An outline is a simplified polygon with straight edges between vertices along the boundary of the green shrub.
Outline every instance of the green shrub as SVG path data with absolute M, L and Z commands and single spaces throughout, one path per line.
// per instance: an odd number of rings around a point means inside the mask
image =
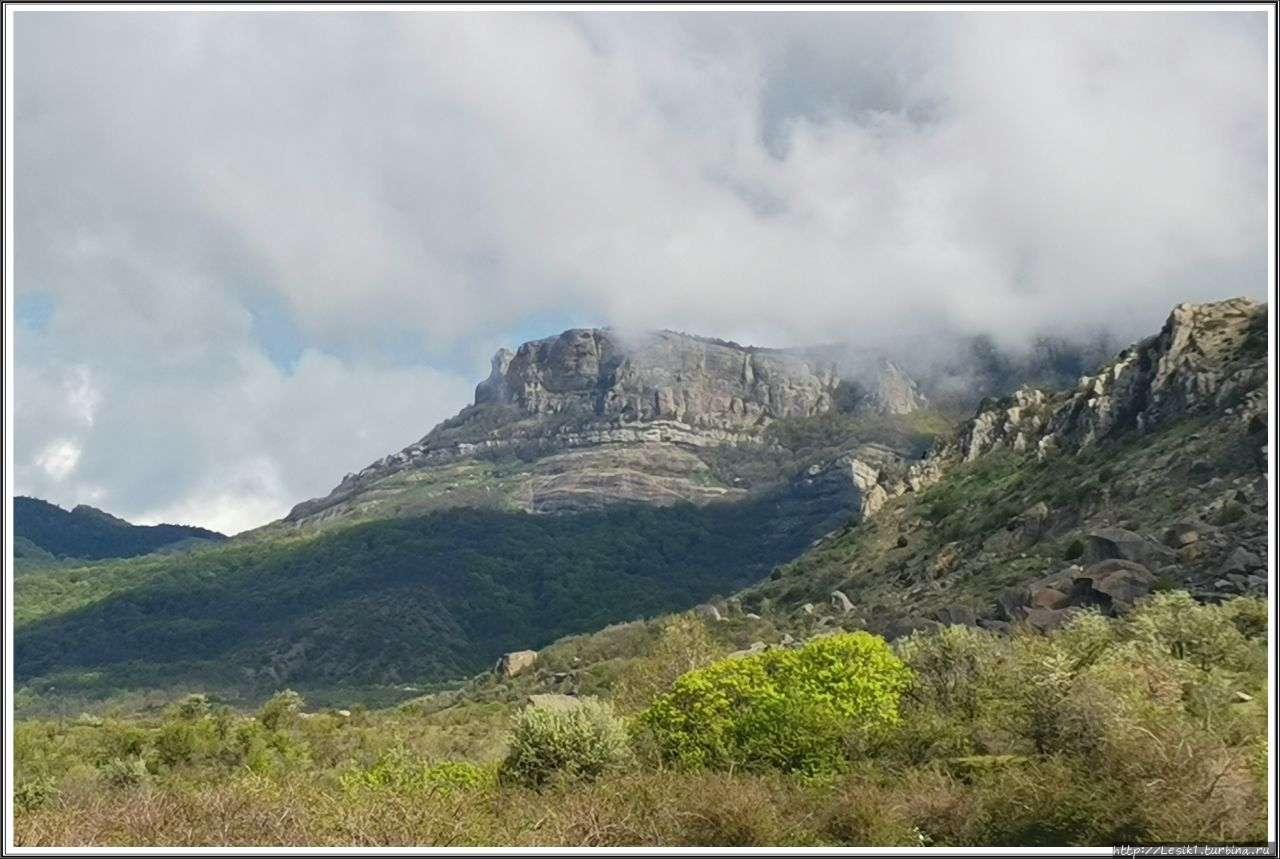
M 1265 599 L 1256 597 L 1238 597 L 1221 604 L 1220 611 L 1224 618 L 1230 620 L 1245 638 L 1265 641 L 1268 627 L 1268 604 Z
M 746 657 L 726 659 L 679 677 L 670 691 L 657 697 L 638 719 L 639 738 L 652 744 L 660 759 L 684 767 L 774 769 L 813 775 L 838 771 L 843 765 L 846 743 L 872 740 L 898 721 L 898 698 L 910 680 L 910 672 L 882 639 L 861 631 L 822 637 L 797 650 L 777 649 Z
M 612 698 L 623 712 L 633 713 L 647 705 L 656 694 L 669 688 L 672 682 L 682 674 L 707 665 L 723 654 L 723 649 L 713 640 L 706 623 L 690 612 L 674 617 L 664 623 L 656 640 L 642 658 L 631 661 L 616 685 Z
M 356 769 L 340 774 L 339 781 L 348 794 L 362 790 L 380 790 L 386 788 L 424 793 L 441 797 L 451 795 L 459 791 L 477 788 L 492 782 L 492 770 L 467 762 L 445 761 L 434 763 L 414 759 L 403 747 L 396 746 L 384 751 L 369 769 Z
M 276 694 L 265 703 L 258 715 L 258 719 L 268 730 L 276 730 L 286 726 L 296 719 L 304 704 L 303 698 L 296 692 L 287 689 Z
M 100 768 L 100 776 L 104 784 L 110 788 L 117 789 L 123 789 L 141 784 L 149 779 L 150 775 L 145 762 L 141 757 L 131 757 L 126 759 L 114 758 Z
M 1247 626 L 1253 626 L 1256 620 L 1244 606 L 1225 611 L 1224 607 L 1198 603 L 1185 590 L 1154 594 L 1142 602 L 1134 611 L 1126 625 L 1128 637 L 1169 653 L 1173 658 L 1185 661 L 1202 669 L 1216 667 L 1232 670 L 1249 670 L 1257 658 L 1266 658 L 1261 647 L 1249 641 L 1233 621 L 1235 617 L 1243 618 Z
M 27 780 L 16 784 L 14 790 L 14 808 L 19 811 L 33 811 L 44 806 L 50 802 L 57 793 L 52 779 L 44 777 Z
M 510 750 L 500 766 L 499 775 L 504 782 L 533 787 L 544 785 L 555 777 L 592 779 L 612 765 L 622 762 L 629 754 L 625 724 L 608 704 L 591 699 L 583 700 L 565 708 L 549 705 L 532 705 L 517 713 L 508 741 Z
M 210 709 L 208 698 L 205 694 L 189 694 L 175 705 L 173 713 L 179 718 L 186 720 L 193 721 L 201 718 L 209 713 Z

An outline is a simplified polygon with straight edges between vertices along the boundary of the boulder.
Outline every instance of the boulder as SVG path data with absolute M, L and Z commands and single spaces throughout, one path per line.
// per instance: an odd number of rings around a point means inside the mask
M 1154 542 L 1132 531 L 1121 528 L 1106 528 L 1089 533 L 1082 561 L 1087 565 L 1106 560 L 1118 559 L 1148 566 L 1157 566 L 1173 562 L 1176 554 L 1172 549 Z
M 494 673 L 502 677 L 514 677 L 537 661 L 537 651 L 527 650 L 504 653 L 495 665 Z
M 754 655 L 768 650 L 769 646 L 763 642 L 757 641 L 752 643 L 749 647 L 729 654 L 728 658 L 739 658 Z
M 1071 609 L 1049 609 L 1033 608 L 1027 610 L 1026 621 L 1031 627 L 1043 633 L 1047 633 L 1057 628 L 1074 613 Z
M 708 621 L 719 621 L 723 619 L 718 609 L 714 605 L 708 604 L 701 604 L 695 607 L 695 612 Z
M 1034 544 L 1046 536 L 1051 526 L 1050 509 L 1045 502 L 1038 502 L 1023 512 L 1010 523 L 1018 533 L 1023 543 Z
M 1067 595 L 1057 588 L 1042 588 L 1034 593 L 1031 598 L 1030 607 L 1037 609 L 1057 609 L 1066 607 L 1069 603 Z
M 1105 612 L 1114 614 L 1128 610 L 1137 599 L 1148 594 L 1155 583 L 1155 576 L 1143 565 L 1121 559 L 1108 559 L 1088 566 L 1075 580 L 1068 600 L 1071 605 L 1095 605 Z
M 836 590 L 831 593 L 830 598 L 831 607 L 839 612 L 846 613 L 852 610 L 854 606 L 851 600 L 842 591 Z
M 1219 569 L 1219 573 L 1223 575 L 1234 573 L 1243 574 L 1264 568 L 1264 564 L 1259 556 L 1242 547 L 1237 547 L 1230 554 Z
M 1040 578 L 1028 584 L 1027 589 L 1030 595 L 1042 589 L 1050 588 L 1065 592 L 1069 592 L 1075 579 L 1084 570 L 1079 564 L 1071 564 L 1053 573 Z
M 1010 628 L 1010 624 L 1005 621 L 989 618 L 978 618 L 978 626 L 983 629 L 998 634 L 1005 634 L 1009 632 Z
M 1167 546 L 1176 550 L 1199 542 L 1203 527 L 1191 522 L 1179 522 L 1164 531 L 1163 542 Z
M 1019 620 L 1025 617 L 1025 612 L 1030 604 L 1030 592 L 1025 588 L 1011 588 L 1002 593 L 995 601 L 995 615 L 998 620 L 1009 622 Z
M 951 625 L 974 626 L 977 622 L 976 614 L 971 608 L 958 604 L 952 604 L 936 612 L 935 616 L 938 622 L 944 625 Z
M 887 640 L 892 641 L 906 637 L 917 631 L 928 631 L 937 629 L 939 625 L 936 621 L 923 617 L 913 616 L 896 620 L 889 624 L 884 636 Z

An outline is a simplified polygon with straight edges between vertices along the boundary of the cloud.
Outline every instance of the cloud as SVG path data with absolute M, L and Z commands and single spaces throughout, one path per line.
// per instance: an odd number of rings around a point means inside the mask
M 870 348 L 919 352 L 940 335 L 985 333 L 1014 346 L 1036 333 L 1079 334 L 1105 326 L 1121 341 L 1153 330 L 1174 302 L 1266 293 L 1266 19 L 1262 14 L 1185 12 L 871 13 L 857 10 L 789 13 L 222 12 L 20 12 L 15 15 L 16 288 L 38 312 L 17 333 L 17 489 L 69 502 L 88 499 L 126 517 L 178 516 L 244 528 L 331 487 L 341 475 L 413 440 L 465 403 L 504 334 L 557 318 L 633 327 L 663 326 L 771 346 L 851 339 Z M 59 480 L 42 462 L 70 462 Z M 47 458 L 64 443 L 80 457 Z

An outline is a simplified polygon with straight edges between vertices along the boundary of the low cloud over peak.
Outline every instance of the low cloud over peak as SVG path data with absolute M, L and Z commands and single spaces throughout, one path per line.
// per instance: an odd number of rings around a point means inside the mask
M 931 331 L 987 335 L 1014 346 L 1035 334 L 1090 335 L 1102 324 L 1121 340 L 1152 331 L 1175 301 L 1266 294 L 1266 17 L 1259 13 L 1049 11 L 1042 13 L 818 12 L 225 12 L 18 12 L 15 19 L 16 290 L 43 296 L 41 324 L 17 328 L 16 489 L 67 504 L 88 500 L 131 520 L 179 515 L 221 530 L 252 526 L 415 437 L 465 403 L 494 349 L 534 319 L 676 329 L 773 346 L 849 340 L 918 351 Z M 279 325 L 255 324 L 260 307 L 272 307 Z

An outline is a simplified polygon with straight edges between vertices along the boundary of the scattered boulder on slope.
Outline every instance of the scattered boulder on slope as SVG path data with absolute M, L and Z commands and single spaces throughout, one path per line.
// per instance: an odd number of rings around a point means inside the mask
M 1072 605 L 1095 605 L 1107 614 L 1121 613 L 1131 608 L 1136 600 L 1149 593 L 1156 582 L 1154 576 L 1144 565 L 1121 559 L 1107 559 L 1088 566 L 1075 580 L 1069 599 Z
M 1175 554 L 1173 550 L 1148 539 L 1132 531 L 1121 528 L 1107 528 L 1090 532 L 1082 560 L 1086 565 L 1112 559 L 1118 559 L 1135 563 L 1150 567 L 1171 563 L 1175 560 Z
M 494 673 L 501 677 L 514 677 L 537 661 L 537 652 L 530 649 L 505 653 L 501 656 L 495 666 Z

